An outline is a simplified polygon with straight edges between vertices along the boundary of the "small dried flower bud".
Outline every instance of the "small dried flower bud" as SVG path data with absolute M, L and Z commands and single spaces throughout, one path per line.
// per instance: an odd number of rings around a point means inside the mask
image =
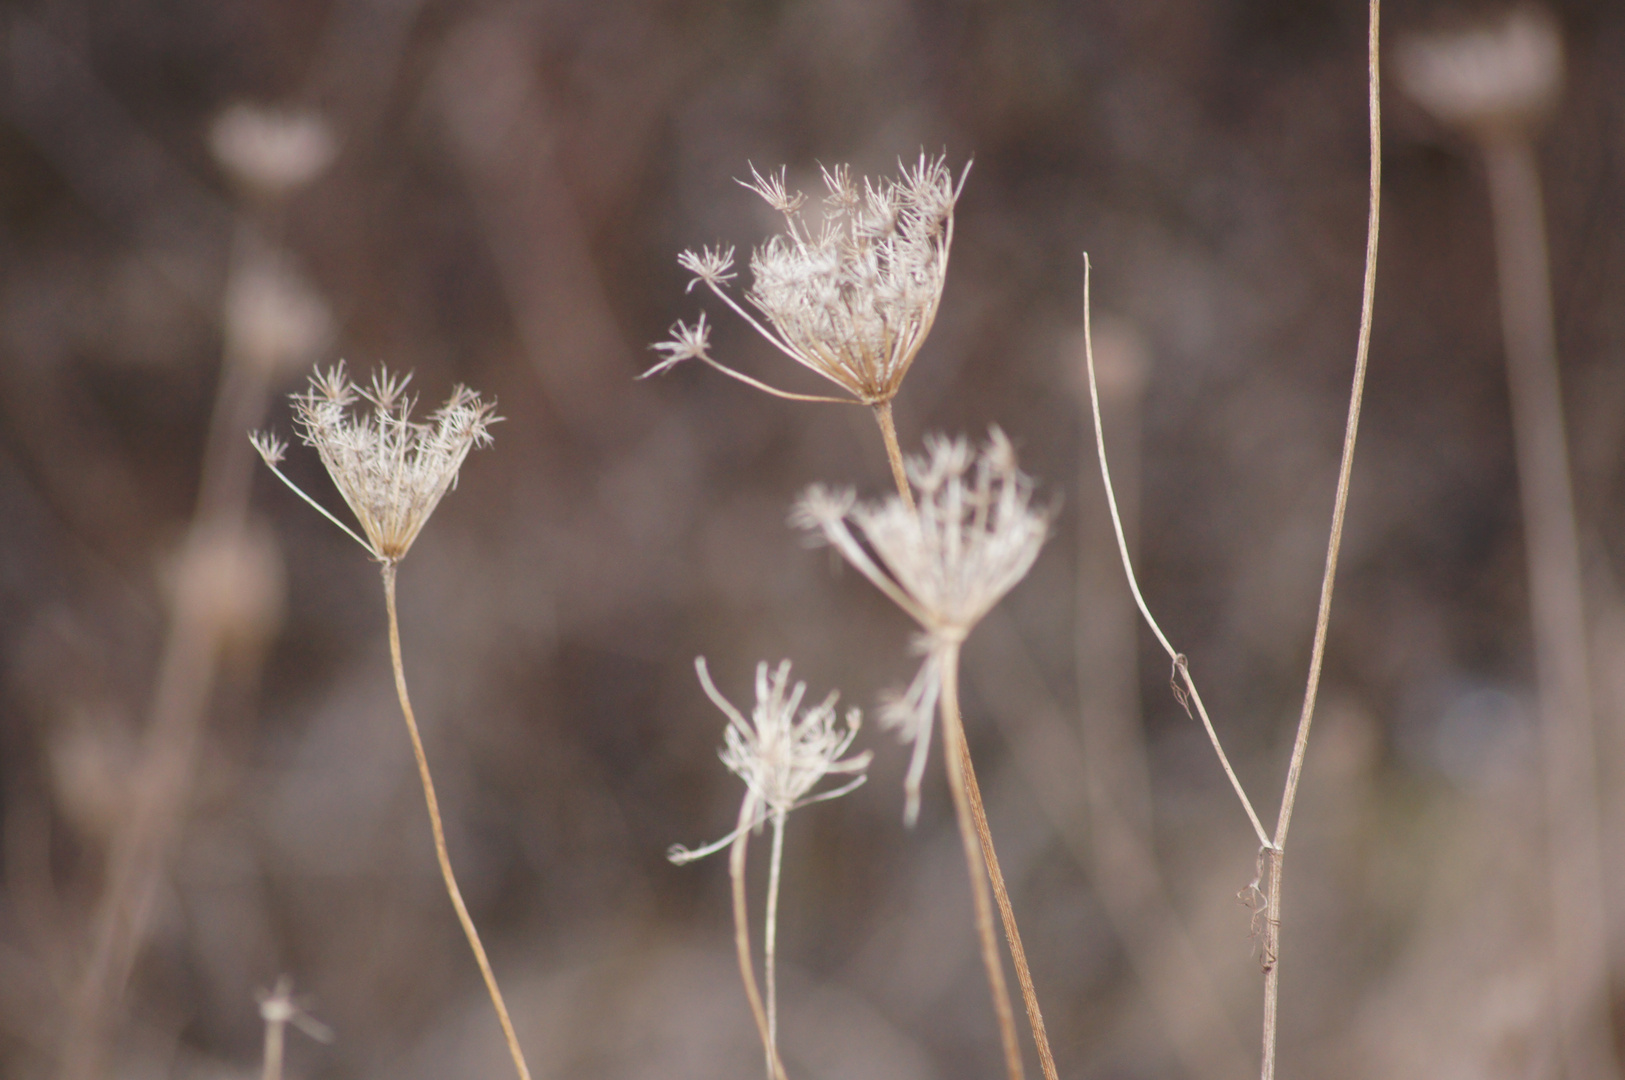
M 787 659 L 771 672 L 766 662 L 759 663 L 756 672 L 756 704 L 748 720 L 713 684 L 703 656 L 694 664 L 706 694 L 728 719 L 721 759 L 747 786 L 741 827 L 720 840 L 693 850 L 675 844 L 667 856 L 680 865 L 714 852 L 770 816 L 782 816 L 807 803 L 839 797 L 861 784 L 872 755 L 869 751 L 843 758 L 861 727 L 861 714 L 856 708 L 846 712 L 844 727 L 838 722 L 835 704 L 840 694 L 833 691 L 819 704 L 801 709 L 806 687 L 803 682 L 789 683 L 791 664 Z M 830 774 L 852 774 L 857 778 L 840 787 L 815 795 L 810 794 L 820 781 Z
M 1414 39 L 1402 45 L 1398 59 L 1400 78 L 1410 94 L 1441 121 L 1466 128 L 1481 137 L 1522 128 L 1544 117 L 1557 103 L 1563 76 L 1562 41 L 1551 16 L 1529 9 L 1512 11 L 1497 25 Z
M 315 114 L 278 111 L 239 103 L 224 110 L 211 125 L 209 142 L 215 158 L 239 183 L 260 194 L 273 198 L 285 196 L 310 183 L 330 164 L 336 153 L 336 142 L 328 125 Z
M 267 257 L 254 260 L 234 273 L 227 285 L 225 301 L 225 329 L 228 354 L 271 374 L 304 366 L 327 347 L 333 336 L 333 320 L 327 305 L 296 271 L 279 259 Z

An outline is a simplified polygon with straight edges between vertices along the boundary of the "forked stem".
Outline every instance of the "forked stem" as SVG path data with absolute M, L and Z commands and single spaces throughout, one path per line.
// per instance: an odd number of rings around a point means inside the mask
M 978 830 L 970 796 L 969 763 L 958 700 L 959 643 L 941 644 L 942 684 L 940 703 L 945 751 L 945 764 L 971 883 L 975 923 L 1006 1060 L 1008 1080 L 1023 1080 L 1024 1070 L 1017 1031 L 993 922 L 988 882 L 989 874 L 983 863 L 984 844 L 991 853 L 991 840 Z M 1043 1040 L 1041 1019 L 1035 1027 L 1041 1051 L 1047 1062 L 1047 1043 Z M 1046 1065 L 1046 1080 L 1054 1080 L 1053 1063 Z M 1013 952 L 1020 946 L 1013 942 Z M 1013 920 L 1006 925 L 1013 929 Z
M 475 926 L 468 912 L 455 878 L 446 847 L 441 816 L 429 766 L 406 686 L 399 636 L 396 597 L 396 562 L 385 562 L 382 567 L 389 626 L 389 637 L 395 683 L 401 707 L 409 733 L 425 796 L 437 857 L 447 891 L 481 972 L 502 1028 L 520 1080 L 530 1080 L 530 1074 L 502 995 Z
M 955 725 L 961 727 L 958 741 L 967 796 L 995 899 L 999 909 L 1007 943 L 1011 952 L 1026 1011 L 1038 1051 L 1045 1080 L 1059 1080 L 1023 946 L 993 842 L 967 742 L 964 738 L 955 700 Z
M 755 975 L 750 947 L 748 906 L 746 895 L 746 853 L 752 824 L 756 819 L 757 804 L 753 798 L 746 798 L 742 803 L 737 831 L 731 847 L 729 864 L 732 890 L 736 951 L 747 998 L 764 1046 L 769 1080 L 788 1080 L 776 1047 L 775 1033 L 765 1008 Z
M 912 513 L 917 509 L 908 479 L 896 432 L 891 401 L 888 399 L 871 406 L 883 436 L 888 459 L 899 494 L 905 505 Z

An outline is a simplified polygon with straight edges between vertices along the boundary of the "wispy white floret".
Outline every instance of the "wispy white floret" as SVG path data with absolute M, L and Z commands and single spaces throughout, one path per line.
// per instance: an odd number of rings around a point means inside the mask
M 490 444 L 489 426 L 499 421 L 492 404 L 480 401 L 478 394 L 458 385 L 449 400 L 422 423 L 409 419 L 415 402 L 404 394 L 410 376 L 394 376 L 381 368 L 365 388 L 351 382 L 342 363 L 312 376 L 308 391 L 293 396 L 300 439 L 316 449 L 333 481 L 361 525 L 362 536 L 344 525 L 298 488 L 278 468 L 286 446 L 273 436 L 257 433 L 250 437 L 269 467 L 297 493 L 365 547 L 381 563 L 396 563 L 405 555 L 442 497 L 456 482 L 460 467 L 471 448 Z M 371 405 L 371 412 L 352 410 L 358 400 Z
M 1032 506 L 1032 481 L 1019 470 L 1009 439 L 995 426 L 986 446 L 977 454 L 966 439 L 927 438 L 927 455 L 908 459 L 908 476 L 917 494 L 917 510 L 910 510 L 897 495 L 876 504 L 858 503 L 850 492 L 812 486 L 798 503 L 792 519 L 799 526 L 814 530 L 913 618 L 925 632 L 918 645 L 927 658 L 909 689 L 886 704 L 881 721 L 915 747 L 906 783 L 908 821 L 917 817 L 920 781 L 925 766 L 941 682 L 944 647 L 956 647 L 996 603 L 1027 574 L 1047 534 L 1049 513 Z M 850 525 L 856 525 L 879 561 L 860 542 Z
M 753 282 L 745 297 L 767 319 L 765 324 L 745 309 L 723 288 L 732 278 L 733 252 L 710 249 L 684 252 L 678 262 L 694 276 L 689 289 L 702 282 L 782 352 L 841 387 L 858 402 L 875 405 L 892 400 L 934 322 L 944 284 L 953 232 L 953 211 L 966 174 L 955 180 L 943 159 L 922 156 L 914 168 L 902 167 L 899 178 L 855 182 L 847 165 L 822 170 L 826 189 L 821 220 L 812 224 L 801 215 L 806 196 L 788 191 L 783 169 L 765 176 L 752 167 L 750 181 L 741 181 L 786 218 L 786 229 L 751 254 Z
M 756 670 L 756 703 L 749 720 L 716 689 L 703 657 L 696 659 L 695 666 L 704 691 L 728 719 L 720 758 L 747 786 L 740 827 L 719 840 L 694 850 L 675 844 L 667 854 L 674 863 L 683 864 L 724 848 L 747 830 L 761 826 L 769 817 L 781 819 L 796 807 L 837 797 L 862 785 L 871 756 L 869 751 L 843 758 L 861 727 L 860 709 L 847 710 L 844 725 L 839 722 L 835 705 L 839 695 L 834 690 L 821 703 L 801 709 L 806 683 L 789 684 L 791 665 L 787 659 L 770 673 L 767 662 L 759 663 Z M 854 779 L 837 788 L 814 795 L 809 794 L 826 775 L 855 775 Z

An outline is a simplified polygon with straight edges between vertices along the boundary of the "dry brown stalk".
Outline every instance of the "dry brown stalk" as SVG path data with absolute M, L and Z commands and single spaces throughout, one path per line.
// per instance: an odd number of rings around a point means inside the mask
M 411 742 L 422 785 L 438 862 L 447 891 L 476 960 L 499 1020 L 512 1059 L 521 1080 L 530 1080 L 530 1075 L 504 1000 L 476 928 L 467 910 L 449 860 L 435 789 L 421 738 L 406 686 L 399 636 L 396 599 L 396 562 L 386 562 L 381 566 L 389 625 L 388 629 L 395 686 Z

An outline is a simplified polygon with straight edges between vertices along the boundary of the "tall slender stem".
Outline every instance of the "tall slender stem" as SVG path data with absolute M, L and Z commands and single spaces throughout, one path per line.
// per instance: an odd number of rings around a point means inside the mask
M 521 1080 L 530 1080 L 530 1074 L 502 995 L 475 926 L 468 912 L 453 872 L 445 842 L 441 816 L 429 766 L 406 686 L 398 626 L 396 595 L 396 562 L 385 562 L 382 568 L 388 618 L 389 640 L 396 688 L 421 779 L 437 857 L 447 891 L 485 982 L 518 1074 Z
M 1607 1007 L 1607 922 L 1600 856 L 1601 828 L 1597 793 L 1596 746 L 1582 568 L 1557 359 L 1540 180 L 1533 147 L 1526 132 L 1519 130 L 1483 141 L 1494 218 L 1503 331 L 1525 538 L 1538 688 L 1550 857 L 1551 921 L 1557 1023 L 1567 1074 L 1600 1079 L 1619 1076 Z
M 971 884 L 976 926 L 1005 1055 L 1009 1080 L 1022 1080 L 1024 1071 L 1017 1032 L 993 922 L 986 869 L 983 863 L 982 846 L 968 794 L 968 759 L 958 700 L 959 643 L 940 644 L 942 672 L 941 709 L 946 769 L 963 845 Z
M 764 962 L 769 1045 L 770 1052 L 776 1053 L 777 1024 L 776 1019 L 776 928 L 784 833 L 787 816 L 786 811 L 776 810 L 771 817 L 773 831 L 764 933 Z
M 1381 129 L 1379 63 L 1379 26 L 1380 0 L 1370 0 L 1368 27 L 1369 196 L 1367 243 L 1361 311 L 1356 357 L 1307 683 L 1273 842 L 1262 851 L 1266 886 L 1263 936 L 1264 991 L 1261 1080 L 1274 1080 L 1279 988 L 1279 935 L 1281 915 L 1281 884 L 1285 853 L 1284 845 L 1291 820 L 1318 693 L 1368 361 L 1380 221 L 1381 165 Z
M 788 1080 L 777 1051 L 774 1036 L 756 979 L 749 938 L 749 919 L 746 892 L 746 856 L 751 826 L 758 806 L 754 798 L 747 798 L 742 802 L 737 832 L 731 847 L 729 864 L 731 877 L 736 950 L 742 978 L 750 1007 L 764 1045 L 769 1080 Z
M 1032 978 L 992 838 L 967 742 L 962 736 L 962 724 L 958 716 L 955 700 L 956 722 L 961 728 L 958 741 L 967 796 L 995 899 L 999 909 L 1007 943 L 1011 952 L 1026 1011 L 1038 1051 L 1045 1080 L 1059 1080 Z
M 882 433 L 889 462 L 900 497 L 911 512 L 915 511 L 916 505 L 908 479 L 896 432 L 891 401 L 889 399 L 872 405 L 873 411 Z

